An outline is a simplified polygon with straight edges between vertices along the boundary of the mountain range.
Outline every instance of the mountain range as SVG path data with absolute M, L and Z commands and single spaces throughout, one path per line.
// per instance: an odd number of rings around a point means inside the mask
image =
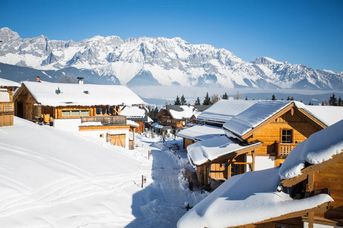
M 77 77 L 83 76 L 86 82 L 104 84 L 121 84 L 131 86 L 153 86 L 160 85 L 164 86 L 175 85 L 204 87 L 213 86 L 218 86 L 226 88 L 269 88 L 316 89 L 343 90 L 343 72 L 335 72 L 328 70 L 319 70 L 299 64 L 292 64 L 275 60 L 268 57 L 260 57 L 251 62 L 244 61 L 226 49 L 216 48 L 207 44 L 192 44 L 180 38 L 151 38 L 147 37 L 131 38 L 124 40 L 117 36 L 95 36 L 91 38 L 79 41 L 50 40 L 44 35 L 31 38 L 21 38 L 18 33 L 9 28 L 5 27 L 0 29 L 0 77 L 18 81 L 32 79 L 38 74 L 46 81 L 75 82 Z

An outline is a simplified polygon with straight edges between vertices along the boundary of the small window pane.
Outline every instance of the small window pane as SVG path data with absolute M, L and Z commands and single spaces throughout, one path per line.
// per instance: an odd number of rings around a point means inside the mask
M 282 130 L 282 135 L 281 137 L 282 143 L 292 143 L 292 137 L 293 139 L 292 134 L 292 130 Z
M 70 116 L 70 111 L 69 110 L 66 110 L 62 111 L 62 117 Z
M 81 110 L 80 112 L 80 116 L 89 116 L 89 111 L 87 110 Z

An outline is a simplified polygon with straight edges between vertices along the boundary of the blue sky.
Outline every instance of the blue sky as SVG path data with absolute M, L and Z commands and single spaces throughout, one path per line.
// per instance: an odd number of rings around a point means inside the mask
M 269 56 L 278 60 L 286 60 L 292 63 L 300 63 L 316 68 L 322 68 L 343 71 L 343 1 L 339 0 L 306 1 L 296 0 L 259 0 L 242 0 L 238 1 L 222 0 L 195 1 L 191 0 L 150 0 L 124 0 L 120 1 L 110 0 L 58 0 L 54 1 L 44 0 L 21 1 L 17 0 L 0 0 L 0 27 L 6 26 L 16 31 L 23 37 L 30 37 L 44 34 L 50 39 L 68 39 L 79 40 L 96 35 L 117 35 L 123 38 L 142 36 L 149 36 L 180 37 L 192 43 L 208 43 L 220 48 L 226 48 L 246 61 L 250 61 L 260 56 Z

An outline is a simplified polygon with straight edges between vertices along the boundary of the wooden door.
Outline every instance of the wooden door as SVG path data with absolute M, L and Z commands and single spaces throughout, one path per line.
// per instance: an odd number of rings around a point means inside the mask
M 126 140 L 125 134 L 117 134 L 115 135 L 109 135 L 109 142 L 114 145 L 124 147 L 125 149 L 125 138 Z

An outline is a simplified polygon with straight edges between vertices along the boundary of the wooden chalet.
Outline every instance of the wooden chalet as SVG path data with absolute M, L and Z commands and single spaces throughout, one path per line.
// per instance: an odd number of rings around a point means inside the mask
M 13 96 L 15 90 L 20 86 L 19 83 L 14 82 L 12 81 L 0 78 L 0 127 L 3 126 L 12 126 L 13 124 L 14 109 Z
M 297 146 L 281 167 L 276 167 L 269 169 L 245 173 L 228 180 L 183 216 L 178 223 L 179 228 L 195 226 L 202 227 L 244 227 L 248 228 L 259 227 L 273 228 L 284 227 L 343 227 L 343 138 L 341 132 L 343 128 L 343 119 L 337 123 L 312 135 L 303 143 Z
M 33 82 L 25 81 L 14 95 L 15 113 L 18 116 L 32 121 L 39 122 L 49 123 L 55 127 L 63 129 L 71 129 L 79 131 L 83 134 L 94 135 L 114 144 L 128 148 L 132 148 L 134 136 L 130 136 L 134 131 L 136 124 L 129 123 L 125 116 L 121 116 L 120 113 L 126 106 L 139 105 L 145 104 L 137 95 L 125 86 L 111 85 L 78 84 L 54 83 L 39 81 Z
M 147 112 L 145 108 L 142 106 L 126 106 L 120 111 L 119 115 L 124 116 L 129 120 L 133 121 L 139 125 L 135 128 L 135 132 L 140 133 L 144 132 L 145 128 L 145 124 L 148 120 Z
M 201 106 L 183 105 L 166 105 L 166 107 L 158 112 L 157 117 L 159 123 L 164 126 L 170 126 L 175 129 L 180 129 L 185 127 L 188 122 L 193 122 L 197 119 L 196 118 L 201 111 L 206 109 L 209 106 L 205 106 L 199 105 Z
M 296 145 L 302 142 L 314 133 L 326 127 L 327 124 L 315 115 L 306 110 L 306 106 L 298 102 L 270 101 L 250 101 L 246 103 L 243 101 L 232 101 L 231 108 L 237 105 L 241 107 L 235 108 L 233 112 L 223 117 L 220 115 L 208 115 L 207 119 L 212 119 L 208 124 L 215 119 L 215 123 L 220 126 L 223 121 L 226 121 L 222 128 L 231 144 L 246 145 L 255 145 L 248 150 L 238 151 L 227 150 L 222 152 L 220 157 L 211 158 L 211 150 L 221 150 L 226 147 L 231 147 L 224 144 L 216 143 L 211 137 L 211 132 L 207 130 L 209 139 L 199 138 L 199 135 L 194 134 L 192 140 L 189 134 L 184 134 L 187 128 L 177 134 L 184 138 L 185 145 L 195 142 L 195 146 L 188 146 L 187 149 L 190 161 L 195 167 L 198 179 L 200 185 L 207 185 L 214 181 L 222 181 L 227 179 L 234 175 L 249 171 L 259 170 L 279 166 Z M 201 156 L 199 156 L 198 146 L 202 148 Z M 216 137 L 220 136 L 220 130 L 217 130 Z M 199 159 L 199 157 L 205 157 L 206 159 Z M 339 116 L 337 119 L 343 118 L 343 116 Z M 214 104 L 211 108 L 216 108 Z M 207 113 L 212 110 L 208 109 Z

